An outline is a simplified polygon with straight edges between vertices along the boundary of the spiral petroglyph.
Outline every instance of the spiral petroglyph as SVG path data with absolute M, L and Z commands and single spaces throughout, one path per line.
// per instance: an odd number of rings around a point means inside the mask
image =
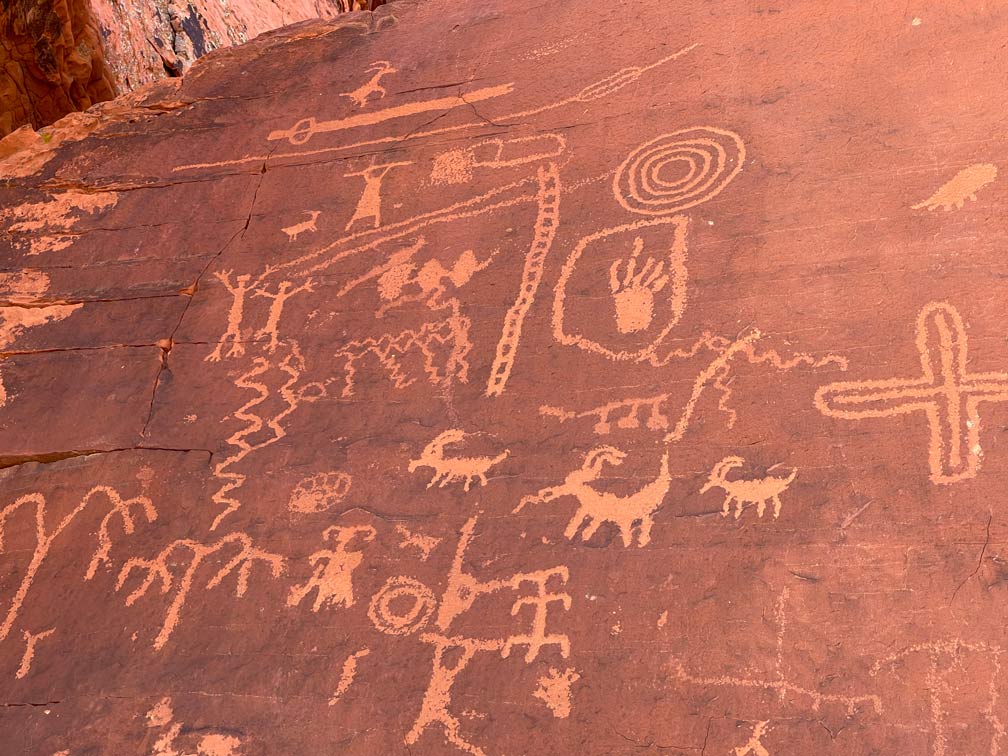
M 704 126 L 685 129 L 660 136 L 637 147 L 616 170 L 613 181 L 613 189 L 616 200 L 629 211 L 647 215 L 664 215 L 678 212 L 697 205 L 719 194 L 741 170 L 745 157 L 745 146 L 740 136 L 728 130 Z

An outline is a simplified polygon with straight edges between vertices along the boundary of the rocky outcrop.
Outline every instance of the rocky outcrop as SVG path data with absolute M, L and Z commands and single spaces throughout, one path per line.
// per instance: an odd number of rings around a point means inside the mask
M 88 0 L 11 0 L 0 7 L 0 136 L 26 123 L 36 128 L 53 122 L 67 113 L 86 109 L 95 103 L 110 99 L 116 94 L 115 77 L 105 59 L 99 25 Z
M 79 111 L 155 80 L 181 75 L 195 60 L 214 49 L 241 44 L 266 31 L 308 19 L 333 17 L 348 10 L 372 10 L 384 0 L 11 0 L 0 9 L 0 137 L 25 124 L 40 128 L 71 112 Z
M 0 755 L 141 756 L 1003 756 L 1008 748 L 1008 519 L 1000 508 L 1008 485 L 1008 183 L 1003 179 L 1007 19 L 997 11 L 930 10 L 914 18 L 904 0 L 767 3 L 691 0 L 636 6 L 569 0 L 523 14 L 512 0 L 406 2 L 284 28 L 202 57 L 185 72 L 0 142 Z

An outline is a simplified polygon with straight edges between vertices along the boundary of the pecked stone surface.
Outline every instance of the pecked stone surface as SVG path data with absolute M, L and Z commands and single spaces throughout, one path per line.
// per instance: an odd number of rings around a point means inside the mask
M 33 754 L 638 754 L 1003 754 L 1006 749 L 1005 526 L 999 504 L 1008 478 L 1008 298 L 1001 156 L 1004 21 L 992 10 L 949 12 L 899 3 L 843 4 L 826 20 L 820 4 L 680 3 L 641 14 L 582 1 L 553 5 L 549 25 L 504 3 L 455 4 L 433 0 L 294 27 L 206 57 L 187 76 L 65 119 L 44 135 L 16 134 L 0 143 L 0 377 L 0 739 L 5 752 Z

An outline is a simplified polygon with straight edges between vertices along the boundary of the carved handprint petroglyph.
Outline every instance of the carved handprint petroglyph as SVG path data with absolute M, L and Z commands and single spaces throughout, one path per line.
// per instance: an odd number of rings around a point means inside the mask
M 509 454 L 508 449 L 494 457 L 457 457 L 445 456 L 446 447 L 463 441 L 467 435 L 461 429 L 450 429 L 441 433 L 427 445 L 420 456 L 409 463 L 409 472 L 414 472 L 420 467 L 430 467 L 435 471 L 435 475 L 427 485 L 428 489 L 437 484 L 440 489 L 453 482 L 463 482 L 465 492 L 469 491 L 472 483 L 476 480 L 482 487 L 487 484 L 487 474 L 492 467 L 506 459 Z
M 644 243 L 638 236 L 634 241 L 633 251 L 627 260 L 615 260 L 610 268 L 610 290 L 614 300 L 617 328 L 621 334 L 635 333 L 650 327 L 654 313 L 654 295 L 662 291 L 669 282 L 669 277 L 665 272 L 665 261 L 659 261 L 652 257 L 647 257 L 639 269 L 637 267 Z
M 623 497 L 598 490 L 590 484 L 601 478 L 604 464 L 621 465 L 627 454 L 612 446 L 600 446 L 589 452 L 580 468 L 572 471 L 560 485 L 542 489 L 536 494 L 524 497 L 513 511 L 519 513 L 526 504 L 539 502 L 544 503 L 570 495 L 580 503 L 563 534 L 572 541 L 580 528 L 587 521 L 581 539 L 587 542 L 605 522 L 617 525 L 625 547 L 631 547 L 636 530 L 638 548 L 649 544 L 654 514 L 660 507 L 670 487 L 669 454 L 667 449 L 663 456 L 658 476 L 635 493 Z
M 554 336 L 560 343 L 578 347 L 617 361 L 649 362 L 657 366 L 661 359 L 656 352 L 680 320 L 685 310 L 688 274 L 686 266 L 686 233 L 689 222 L 684 215 L 649 219 L 611 228 L 583 237 L 568 257 L 555 288 L 552 320 Z M 578 306 L 577 300 L 568 301 L 568 294 L 576 290 L 577 271 L 588 264 L 579 264 L 584 256 L 608 256 L 620 248 L 621 236 L 633 239 L 630 258 L 616 258 L 609 266 L 609 286 L 614 301 L 618 334 L 627 339 L 615 338 L 586 317 L 588 312 L 583 305 L 573 316 L 570 309 Z M 650 242 L 648 246 L 668 249 L 668 257 L 659 262 L 649 255 L 639 270 L 637 266 L 645 246 L 645 234 Z M 656 312 L 655 294 L 663 293 Z M 586 277 L 580 285 L 590 285 Z
M 779 497 L 797 477 L 797 469 L 785 477 L 769 475 L 757 478 L 744 478 L 729 480 L 727 476 L 731 470 L 745 466 L 745 460 L 740 457 L 729 456 L 717 463 L 711 472 L 708 481 L 700 491 L 701 495 L 715 487 L 721 487 L 727 494 L 722 511 L 722 516 L 728 516 L 731 504 L 735 503 L 735 520 L 740 517 L 745 505 L 755 505 L 758 517 L 762 518 L 768 503 L 772 501 L 774 505 L 773 515 L 775 519 L 779 517 L 782 504 Z M 768 473 L 778 466 L 768 468 Z

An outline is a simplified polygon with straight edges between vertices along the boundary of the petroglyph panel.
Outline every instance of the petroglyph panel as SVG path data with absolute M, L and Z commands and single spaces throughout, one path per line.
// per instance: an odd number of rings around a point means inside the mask
M 1002 158 L 1006 20 L 991 11 L 898 3 L 778 4 L 680 2 L 624 12 L 579 0 L 555 4 L 545 17 L 498 1 L 399 0 L 329 22 L 301 24 L 204 57 L 185 77 L 0 144 L 0 716 L 0 752 L 52 756 L 107 753 L 169 756 L 684 753 L 729 756 L 1005 756 L 1008 709 L 1004 670 L 1008 526 L 999 505 L 1008 482 L 1008 220 Z

